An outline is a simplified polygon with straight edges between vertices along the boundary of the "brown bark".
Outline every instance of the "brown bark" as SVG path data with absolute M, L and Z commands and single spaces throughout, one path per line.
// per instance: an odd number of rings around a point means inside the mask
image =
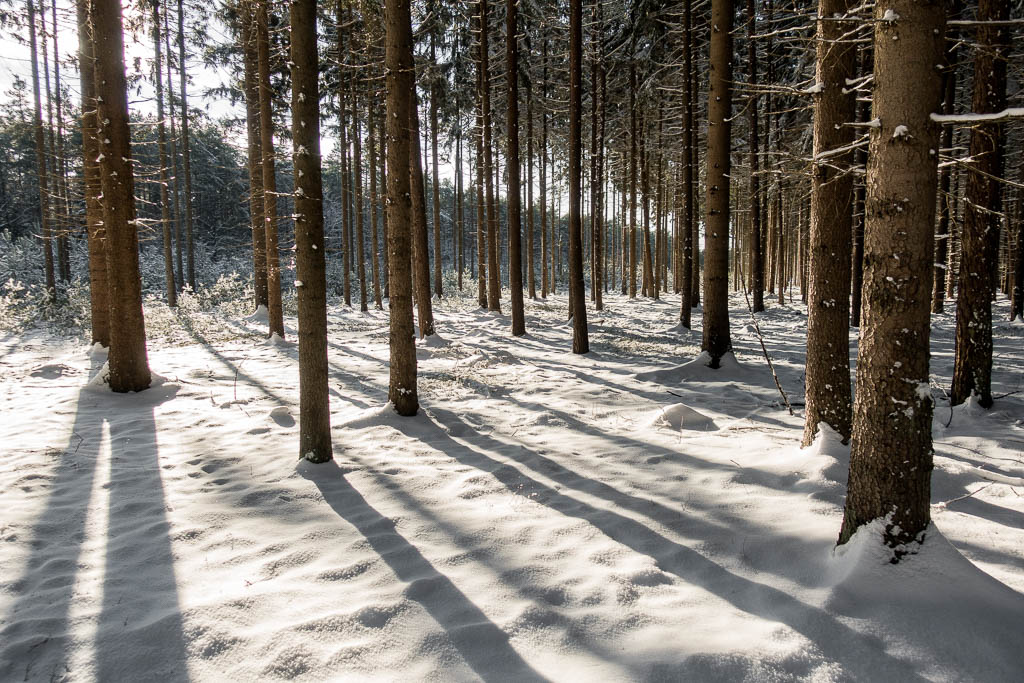
M 320 144 L 320 107 L 316 29 L 316 0 L 292 0 L 290 5 L 291 47 L 293 161 L 295 182 L 294 200 L 296 273 L 297 283 L 300 415 L 299 456 L 313 462 L 321 463 L 333 459 L 330 425 L 327 343 L 326 272 Z
M 932 282 L 932 238 L 934 227 L 939 129 L 929 116 L 941 105 L 941 81 L 935 67 L 943 57 L 945 20 L 941 1 L 894 0 L 875 7 L 875 46 L 873 116 L 881 125 L 871 129 L 867 176 L 863 323 L 860 336 L 848 490 L 839 543 L 845 543 L 859 527 L 882 517 L 886 522 L 882 541 L 894 550 L 893 562 L 911 549 L 908 544 L 922 541 L 930 520 L 930 483 L 932 467 L 932 401 L 929 390 L 930 299 Z M 894 22 L 882 18 L 888 9 L 898 17 Z
M 258 86 L 260 106 L 260 129 L 266 253 L 268 297 L 269 336 L 277 335 L 284 340 L 285 336 L 281 296 L 280 263 L 278 244 L 277 194 L 275 170 L 270 76 L 268 20 L 267 0 L 256 0 L 256 21 L 258 69 Z
M 98 128 L 103 214 L 108 250 L 107 266 L 110 301 L 111 338 L 108 362 L 111 389 L 116 392 L 142 391 L 150 386 L 151 375 L 148 363 L 142 303 L 129 124 L 120 2 L 116 0 L 93 0 L 91 16 L 93 26 Z
M 184 204 L 187 250 L 187 278 L 191 289 L 195 291 L 197 284 L 196 280 L 194 248 L 190 139 L 190 125 L 188 111 L 187 68 L 184 35 L 184 0 L 178 0 L 178 32 L 177 37 L 179 56 L 179 92 L 181 100 L 182 169 L 184 178 Z
M 500 312 L 500 277 L 498 253 L 498 218 L 496 206 L 493 169 L 492 134 L 490 96 L 490 86 L 488 43 L 488 7 L 487 0 L 479 0 L 480 26 L 480 60 L 483 132 L 483 169 L 485 183 L 487 218 L 487 306 L 490 311 Z
M 173 262 L 170 207 L 168 188 L 169 181 L 168 174 L 167 138 L 165 120 L 163 81 L 163 64 L 159 0 L 151 0 L 152 37 L 154 46 L 154 70 L 157 105 L 158 148 L 161 221 L 167 303 L 171 308 L 177 305 L 177 292 Z
M 711 19 L 712 26 L 709 63 L 708 136 L 706 171 L 707 192 L 704 271 L 705 287 L 702 350 L 711 357 L 710 367 L 717 368 L 721 357 L 731 350 L 728 310 L 728 259 L 730 180 L 732 49 L 733 0 L 712 0 Z
M 268 307 L 266 248 L 266 238 L 262 176 L 260 128 L 260 110 L 258 76 L 258 53 L 257 49 L 254 6 L 250 3 L 242 3 L 240 7 L 240 32 L 244 69 L 243 88 L 246 102 L 247 126 L 250 219 L 253 247 L 255 305 Z
M 518 45 L 517 0 L 507 0 L 506 11 L 507 146 L 507 163 L 508 185 L 507 199 L 509 254 L 509 280 L 512 315 L 512 336 L 520 336 L 526 334 L 523 293 L 522 270 L 520 183 L 519 127 L 518 100 Z
M 412 259 L 419 330 L 421 338 L 435 334 L 430 287 L 430 266 L 424 180 L 421 161 L 420 136 L 417 96 L 414 88 L 409 122 L 410 134 L 410 155 L 408 162 L 411 178 L 412 200 Z
M 434 247 L 434 293 L 439 299 L 443 294 L 442 252 L 441 243 L 441 223 L 438 162 L 438 100 L 440 96 L 437 84 L 438 74 L 431 72 L 430 79 L 430 125 L 432 170 L 431 175 L 432 199 L 432 219 Z M 432 67 L 437 68 L 435 45 L 435 31 L 431 30 L 430 39 L 430 53 Z
M 582 185 L 582 46 L 582 0 L 570 0 L 569 11 L 569 75 L 570 83 L 569 106 L 569 288 L 573 325 L 572 351 L 576 354 L 589 353 L 589 346 L 583 270 Z
M 961 260 L 958 285 L 955 364 L 951 392 L 951 403 L 957 406 L 975 393 L 982 407 L 991 407 L 993 403 L 991 392 L 992 354 L 992 316 L 991 303 L 995 295 L 993 274 L 997 273 L 1002 201 L 1001 181 L 1004 170 L 1002 123 L 988 123 L 974 126 L 971 131 L 963 230 L 961 237 Z M 1006 79 L 1009 36 L 1006 26 L 982 24 L 978 28 L 977 41 L 980 47 L 974 57 L 973 112 L 982 114 L 1001 111 L 1006 105 Z M 978 0 L 978 22 L 1005 22 L 1009 16 L 1008 0 Z
M 35 0 L 27 0 L 29 22 L 30 48 L 34 104 L 34 131 L 39 197 L 41 235 L 44 257 L 44 270 L 46 287 L 51 297 L 55 295 L 56 290 L 52 241 L 52 218 L 48 185 L 48 176 L 46 155 L 45 151 L 40 88 L 39 83 L 38 54 L 36 38 L 35 7 Z M 118 26 L 120 23 L 120 15 L 118 15 Z
M 855 94 L 847 89 L 848 80 L 853 79 L 856 55 L 854 43 L 843 38 L 854 29 L 853 22 L 837 21 L 833 17 L 846 15 L 853 6 L 852 0 L 820 0 L 818 10 L 813 156 L 810 214 L 810 276 L 808 299 L 806 374 L 806 414 L 802 445 L 807 447 L 814 440 L 820 421 L 828 424 L 847 442 L 850 436 L 852 413 L 849 354 L 849 302 L 852 236 L 853 154 L 848 148 L 853 140 L 853 129 L 849 126 L 855 115 Z

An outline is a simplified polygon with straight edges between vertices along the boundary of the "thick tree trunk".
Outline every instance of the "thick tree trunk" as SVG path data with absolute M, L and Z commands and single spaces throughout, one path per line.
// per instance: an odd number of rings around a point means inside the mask
M 1002 208 L 1003 146 L 1004 133 L 1000 123 L 977 124 L 971 129 L 970 162 L 967 166 L 967 182 L 958 288 L 955 362 L 950 401 L 957 406 L 975 393 L 982 407 L 991 407 L 992 339 L 992 316 L 991 303 L 995 295 L 993 274 L 998 271 L 999 238 Z M 983 22 L 1005 22 L 1009 16 L 1009 0 L 978 0 L 978 42 L 980 48 L 974 57 L 974 78 L 972 108 L 975 113 L 991 113 L 1000 111 L 1006 107 L 1006 78 L 1009 34 L 1005 25 L 987 25 Z
M 523 293 L 522 270 L 520 184 L 518 89 L 518 45 L 517 0 L 507 0 L 506 11 L 507 156 L 508 190 L 507 195 L 509 254 L 509 281 L 512 315 L 512 333 L 514 337 L 526 334 Z
M 849 441 L 852 416 L 849 355 L 849 303 L 852 235 L 853 156 L 849 148 L 854 130 L 850 125 L 855 115 L 855 93 L 847 89 L 847 83 L 853 78 L 856 58 L 855 43 L 844 38 L 854 29 L 853 22 L 837 21 L 834 16 L 845 16 L 853 6 L 852 0 L 820 0 L 818 10 L 817 42 L 812 182 L 810 213 L 810 279 L 808 297 L 806 373 L 806 414 L 802 445 L 809 446 L 818 431 L 818 422 L 825 422 L 841 435 L 844 442 Z
M 260 106 L 260 129 L 261 147 L 267 275 L 269 336 L 278 335 L 281 339 L 285 337 L 281 296 L 280 263 L 278 246 L 277 193 L 275 170 L 271 100 L 268 19 L 267 0 L 256 0 L 256 19 L 258 70 L 258 86 Z
M 390 337 L 390 363 L 389 400 L 401 416 L 412 416 L 418 412 L 417 383 L 417 365 L 413 321 L 411 258 L 412 242 L 411 228 L 412 218 L 411 174 L 403 171 L 409 167 L 412 156 L 410 137 L 414 134 L 409 125 L 412 116 L 415 77 L 413 61 L 410 0 L 386 0 L 386 49 L 385 64 L 387 103 L 386 127 L 388 142 L 387 207 L 389 229 Z
M 730 210 L 730 177 L 732 53 L 733 0 L 712 0 L 709 74 L 707 168 L 706 172 L 707 194 L 704 267 L 705 293 L 702 350 L 710 355 L 710 367 L 718 368 L 721 357 L 731 350 L 728 310 L 728 258 Z
M 83 153 L 83 190 L 85 206 L 89 261 L 92 344 L 98 343 L 105 347 L 110 347 L 110 307 L 108 285 L 106 236 L 103 221 L 103 208 L 100 202 L 101 191 L 99 162 L 100 146 L 97 135 L 96 90 L 94 44 L 91 21 L 89 17 L 89 0 L 77 0 L 76 5 L 79 45 L 79 65 L 81 96 L 81 122 Z
M 291 0 L 291 49 L 293 163 L 295 182 L 294 203 L 298 325 L 300 412 L 300 457 L 319 463 L 332 460 L 328 379 L 325 242 L 324 238 L 320 143 L 320 107 L 316 29 L 316 0 Z
M 894 550 L 893 562 L 911 549 L 910 544 L 923 541 L 930 519 L 930 483 L 932 468 L 932 401 L 929 389 L 930 300 L 932 281 L 932 240 L 936 204 L 938 127 L 929 117 L 941 104 L 941 81 L 935 67 L 943 58 L 945 20 L 941 1 L 894 0 L 874 8 L 875 44 L 873 116 L 881 125 L 871 129 L 867 182 L 863 325 L 860 333 L 848 492 L 839 543 L 846 543 L 860 526 L 884 517 L 883 542 Z
M 111 389 L 116 392 L 142 391 L 150 386 L 151 378 L 148 362 L 139 270 L 138 243 L 125 71 L 121 9 L 119 0 L 93 0 L 91 14 L 94 42 L 97 113 L 103 216 L 108 252 L 107 268 L 110 299 L 111 335 L 108 362 Z

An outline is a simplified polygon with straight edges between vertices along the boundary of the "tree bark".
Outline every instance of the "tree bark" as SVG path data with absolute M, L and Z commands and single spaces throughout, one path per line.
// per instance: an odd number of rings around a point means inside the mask
M 257 48 L 254 7 L 251 3 L 243 3 L 240 7 L 240 29 L 244 68 L 243 86 L 246 100 L 249 184 L 250 188 L 250 220 L 252 232 L 253 250 L 255 306 L 268 307 L 266 248 L 266 238 L 262 176 L 260 125 L 260 110 L 258 76 L 258 52 Z
M 569 11 L 569 74 L 570 84 L 569 107 L 569 295 L 571 302 L 573 329 L 572 351 L 576 354 L 589 353 L 589 347 L 583 265 L 582 184 L 582 0 L 570 0 Z
M 992 318 L 991 303 L 995 295 L 993 274 L 997 272 L 1002 202 L 1001 180 L 1004 170 L 1002 123 L 977 124 L 971 129 L 970 162 L 967 166 L 967 182 L 958 287 L 955 361 L 950 400 L 956 406 L 975 393 L 982 407 L 989 408 L 993 403 L 991 391 L 992 356 Z M 1008 0 L 979 0 L 977 40 L 980 47 L 974 57 L 974 78 L 972 108 L 975 113 L 999 112 L 1006 107 L 1006 79 L 1009 36 L 1005 26 L 987 24 L 983 22 L 1005 22 L 1009 16 Z
M 410 129 L 415 81 L 413 60 L 410 0 L 386 0 L 386 119 L 388 168 L 394 171 L 387 174 L 387 197 L 390 300 L 390 363 L 389 400 L 399 415 L 412 416 L 418 412 L 417 385 L 417 365 L 413 323 L 411 257 L 412 242 L 411 227 L 412 217 L 411 174 L 401 171 L 409 167 L 412 153 L 410 139 L 413 134 Z
M 492 149 L 492 131 L 491 120 L 488 33 L 488 7 L 487 0 L 479 0 L 480 24 L 480 59 L 482 100 L 484 177 L 486 190 L 487 226 L 487 306 L 490 311 L 500 312 L 500 277 L 498 253 L 498 217 L 495 203 L 494 168 Z
M 291 29 L 292 129 L 293 142 L 296 273 L 297 283 L 300 414 L 300 456 L 312 462 L 321 463 L 332 459 L 328 378 L 325 243 L 324 237 L 320 142 L 320 107 L 316 29 L 316 0 L 292 0 L 290 14 Z
M 167 303 L 172 308 L 177 306 L 177 290 L 173 262 L 173 250 L 171 230 L 170 204 L 168 190 L 169 181 L 168 174 L 167 138 L 165 120 L 163 81 L 163 67 L 162 44 L 160 25 L 160 9 L 159 0 L 151 0 L 152 37 L 154 46 L 154 76 L 157 106 L 158 147 L 161 223 Z
M 260 126 L 266 255 L 267 271 L 269 336 L 278 335 L 281 339 L 285 337 L 281 296 L 280 262 L 278 246 L 277 195 L 273 141 L 272 94 L 270 85 L 269 38 L 267 0 L 256 0 L 256 18 L 258 73 L 258 86 L 260 105 Z
M 133 168 L 131 154 L 121 12 L 119 0 L 93 0 L 91 8 L 94 42 L 97 111 L 103 215 L 108 251 L 107 266 L 110 302 L 111 335 L 108 362 L 111 389 L 116 392 L 142 391 L 150 386 L 151 375 L 148 363 L 139 271 L 138 239 L 135 209 Z
M 410 170 L 412 194 L 412 252 L 416 303 L 420 336 L 424 338 L 435 334 L 430 287 L 430 265 L 426 211 L 425 188 L 421 160 L 420 133 L 417 98 L 415 87 L 412 94 L 409 123 L 410 133 L 410 156 L 407 164 Z
M 439 299 L 443 294 L 443 264 L 441 244 L 441 223 L 438 160 L 438 115 L 437 111 L 439 95 L 439 90 L 437 86 L 437 74 L 432 71 L 430 75 L 430 125 L 432 170 L 431 175 L 433 220 L 434 258 L 434 293 Z M 437 68 L 435 45 L 435 30 L 431 30 L 430 41 L 430 49 L 431 65 L 433 69 Z
M 852 402 L 849 357 L 849 302 L 852 240 L 853 154 L 848 148 L 853 140 L 853 128 L 849 126 L 855 115 L 855 93 L 847 89 L 847 83 L 853 78 L 856 56 L 855 43 L 845 38 L 854 28 L 854 21 L 838 21 L 833 17 L 846 15 L 853 7 L 853 0 L 820 0 L 818 10 L 813 156 L 810 214 L 810 277 L 808 299 L 806 374 L 806 414 L 802 445 L 807 447 L 814 439 L 820 422 L 828 423 L 846 442 L 850 439 Z
M 520 184 L 519 124 L 518 103 L 518 45 L 517 0 L 507 0 L 506 12 L 507 126 L 507 159 L 508 189 L 507 196 L 509 252 L 509 280 L 512 316 L 512 336 L 523 336 L 526 332 L 523 293 L 522 270 Z
M 732 0 L 712 0 L 709 74 L 707 168 L 706 172 L 707 194 L 704 267 L 705 291 L 702 350 L 710 355 L 710 367 L 718 369 L 720 358 L 731 350 L 728 310 L 728 248 L 730 212 L 731 128 L 732 41 L 733 7 Z
M 44 256 L 44 269 L 46 288 L 51 298 L 56 292 L 52 238 L 52 219 L 48 186 L 48 176 L 42 117 L 41 96 L 39 83 L 38 56 L 36 37 L 35 8 L 35 0 L 27 0 L 29 22 L 30 48 L 34 105 L 34 130 L 40 217 L 41 236 Z M 118 14 L 118 27 L 120 27 L 120 14 Z
M 863 323 L 860 335 L 848 491 L 839 543 L 846 543 L 860 526 L 884 517 L 883 542 L 894 551 L 893 562 L 911 550 L 910 544 L 923 541 L 930 518 L 930 483 L 932 468 L 932 402 L 929 387 L 930 300 L 932 281 L 932 238 L 934 226 L 939 128 L 929 117 L 941 103 L 941 78 L 935 67 L 943 59 L 945 19 L 941 1 L 894 0 L 875 7 L 873 119 L 881 125 L 871 129 L 867 180 Z

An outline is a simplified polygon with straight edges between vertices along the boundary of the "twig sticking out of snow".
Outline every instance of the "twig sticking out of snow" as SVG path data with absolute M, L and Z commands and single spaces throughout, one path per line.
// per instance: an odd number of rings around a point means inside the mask
M 745 278 L 741 273 L 741 284 L 749 314 L 752 320 L 765 358 L 777 388 L 787 408 L 790 415 L 793 416 L 794 412 L 787 395 L 783 389 L 771 359 L 767 351 L 762 332 L 760 330 L 758 322 L 753 312 L 745 282 Z

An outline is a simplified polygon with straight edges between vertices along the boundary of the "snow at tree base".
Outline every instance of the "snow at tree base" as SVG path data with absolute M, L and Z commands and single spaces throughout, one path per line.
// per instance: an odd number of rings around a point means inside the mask
M 527 337 L 508 336 L 509 318 L 477 310 L 475 298 L 446 298 L 434 304 L 439 337 L 418 347 L 420 413 L 401 419 L 387 403 L 388 315 L 331 307 L 329 345 L 333 462 L 317 466 L 296 458 L 298 398 L 294 317 L 286 317 L 288 343 L 266 341 L 260 318 L 220 318 L 185 310 L 185 327 L 159 324 L 170 315 L 160 302 L 147 302 L 153 387 L 139 394 L 113 394 L 102 382 L 103 357 L 76 340 L 35 331 L 0 338 L 0 492 L 0 680 L 139 681 L 369 680 L 736 681 L 1020 681 L 1024 667 L 1024 325 L 1006 322 L 1006 300 L 995 304 L 993 392 L 1000 397 L 990 412 L 970 402 L 951 410 L 943 395 L 953 370 L 953 314 L 933 316 L 932 367 L 935 453 L 931 525 L 923 545 L 894 566 L 880 542 L 882 519 L 836 549 L 850 450 L 826 427 L 812 446 L 801 450 L 805 312 L 798 304 L 772 307 L 758 318 L 781 382 L 798 411 L 791 417 L 782 404 L 740 297 L 731 300 L 735 354 L 713 371 L 698 361 L 700 334 L 673 327 L 679 300 L 634 301 L 612 294 L 590 320 L 591 355 L 570 355 L 565 296 L 526 302 Z

